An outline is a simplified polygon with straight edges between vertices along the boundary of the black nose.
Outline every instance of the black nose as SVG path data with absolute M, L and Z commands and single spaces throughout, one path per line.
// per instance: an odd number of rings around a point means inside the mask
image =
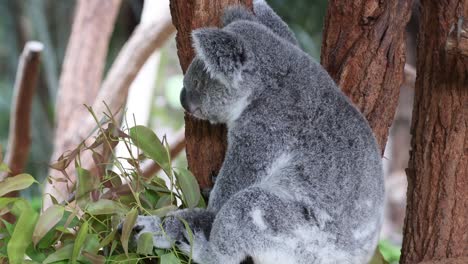
M 180 101 L 183 108 L 188 112 L 189 112 L 189 108 L 188 106 L 186 93 L 187 93 L 185 88 L 183 88 L 180 95 Z

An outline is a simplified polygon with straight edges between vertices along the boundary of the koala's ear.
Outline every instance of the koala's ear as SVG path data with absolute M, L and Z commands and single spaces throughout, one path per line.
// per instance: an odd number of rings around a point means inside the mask
M 228 32 L 224 30 L 216 28 L 203 28 L 192 31 L 192 37 L 195 51 L 201 60 L 203 60 L 209 72 L 214 75 L 222 74 L 226 77 L 233 77 L 251 62 L 250 61 L 253 57 L 251 52 L 246 45 L 243 39 L 234 33 Z

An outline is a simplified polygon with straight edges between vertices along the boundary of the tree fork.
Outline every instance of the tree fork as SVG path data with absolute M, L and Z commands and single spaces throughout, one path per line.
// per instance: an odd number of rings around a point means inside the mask
M 410 159 L 407 171 L 408 180 L 407 205 L 401 263 L 468 263 L 468 182 L 468 135 L 467 131 L 468 117 L 468 50 L 465 44 L 468 37 L 468 0 L 455 0 L 439 1 L 421 0 L 421 17 L 418 44 L 417 75 L 412 125 L 411 129 L 412 137 Z
M 409 20 L 411 12 L 412 0 L 394 0 L 390 1 L 368 0 L 329 0 L 325 22 L 321 58 L 321 63 L 343 91 L 354 103 L 367 119 L 371 127 L 383 153 L 388 136 L 389 128 L 392 124 L 397 105 L 400 87 L 403 82 L 405 59 L 405 28 Z
M 196 119 L 186 113 L 185 118 L 186 130 L 186 149 L 188 164 L 190 169 L 194 174 L 198 181 L 201 188 L 207 188 L 212 186 L 212 176 L 217 174 L 223 162 L 227 144 L 226 136 L 227 132 L 225 125 L 211 125 L 209 122 Z M 221 18 L 224 8 L 229 5 L 242 4 L 252 8 L 252 0 L 170 0 L 170 6 L 173 22 L 177 30 L 177 34 L 176 38 L 177 44 L 178 54 L 182 70 L 185 73 L 194 56 L 191 39 L 191 33 L 195 28 L 214 26 L 220 26 Z

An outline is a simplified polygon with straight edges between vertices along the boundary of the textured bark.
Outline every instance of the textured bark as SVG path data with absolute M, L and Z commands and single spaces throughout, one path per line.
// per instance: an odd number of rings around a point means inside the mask
M 120 6 L 121 0 L 78 0 L 71 34 L 69 39 L 59 83 L 56 106 L 56 125 L 53 152 L 51 162 L 55 162 L 61 154 L 76 147 L 76 122 L 80 122 L 83 117 L 89 114 L 83 104 L 92 105 L 98 93 L 101 83 L 110 39 Z M 53 187 L 48 183 L 44 192 L 54 194 L 59 201 L 67 198 L 69 191 L 65 182 L 54 182 Z M 63 175 L 51 169 L 50 174 L 55 178 L 63 178 Z
M 227 144 L 226 139 L 226 127 L 221 125 L 211 125 L 205 121 L 197 120 L 186 113 L 185 119 L 186 129 L 186 150 L 189 167 L 196 177 L 202 189 L 212 186 L 211 177 L 217 174 L 222 164 Z M 176 36 L 179 60 L 183 71 L 185 73 L 194 56 L 190 35 L 192 30 L 200 27 L 215 26 L 220 26 L 220 20 L 224 7 L 235 4 L 242 4 L 252 7 L 252 0 L 171 0 L 170 5 L 173 21 L 178 32 Z
M 468 21 L 463 21 L 463 17 L 468 17 L 468 0 L 453 0 L 441 1 L 423 0 L 421 4 L 421 23 L 418 44 L 417 76 L 412 125 L 412 149 L 407 174 L 408 178 L 407 207 L 401 263 L 418 263 L 424 261 L 428 263 L 467 263 L 468 255 L 468 136 L 467 132 L 468 116 L 468 63 L 467 50 L 463 50 L 463 45 L 453 45 L 454 41 L 462 41 L 467 38 Z
M 388 135 L 389 128 L 392 123 L 397 104 L 400 87 L 403 81 L 405 58 L 405 27 L 409 20 L 411 11 L 412 0 L 394 0 L 390 1 L 374 0 L 329 0 L 325 24 L 321 57 L 321 62 L 343 91 L 351 99 L 364 115 L 372 128 L 383 153 Z

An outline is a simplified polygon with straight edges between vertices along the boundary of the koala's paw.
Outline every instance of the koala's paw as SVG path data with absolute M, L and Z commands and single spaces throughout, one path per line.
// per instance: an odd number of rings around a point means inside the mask
M 163 220 L 156 216 L 138 216 L 136 220 L 135 225 L 133 228 L 134 238 L 137 242 L 142 233 L 151 233 L 153 237 L 153 243 L 154 247 L 164 249 L 171 248 L 174 243 L 177 246 L 183 251 L 190 248 L 190 242 L 189 236 L 183 224 L 180 220 L 173 216 L 168 216 Z
M 153 236 L 153 243 L 154 247 L 161 248 L 171 248 L 172 244 L 172 234 L 167 232 L 161 228 L 162 226 L 162 221 L 160 217 L 154 216 L 138 216 L 136 220 L 135 225 L 133 228 L 134 238 L 137 242 L 142 233 L 151 233 Z

